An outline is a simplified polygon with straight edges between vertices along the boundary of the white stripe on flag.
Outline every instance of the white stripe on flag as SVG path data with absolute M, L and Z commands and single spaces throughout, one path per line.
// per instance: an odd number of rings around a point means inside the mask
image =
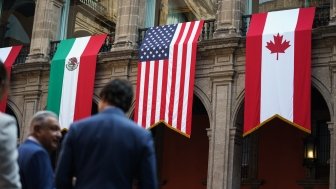
M 151 124 L 150 122 L 151 120 L 152 109 L 153 97 L 153 91 L 154 75 L 154 71 L 155 61 L 150 61 L 149 64 L 150 68 L 149 69 L 149 73 L 146 74 L 149 74 L 148 89 L 147 109 L 146 120 L 146 128 L 149 128 Z
M 190 26 L 190 22 L 187 22 L 180 41 L 178 45 L 178 52 L 177 59 L 175 85 L 176 83 L 175 89 L 173 106 L 172 127 L 176 128 L 177 126 L 177 118 L 179 117 L 177 114 L 178 109 L 179 105 L 180 84 L 181 80 L 183 82 L 181 79 L 181 76 L 182 62 L 184 54 L 186 54 L 187 53 L 183 52 L 183 45 L 185 42 L 187 36 Z M 187 64 L 190 62 L 184 62 Z
M 138 124 L 143 126 L 142 121 L 143 116 L 142 113 L 144 110 L 143 111 L 144 95 L 144 89 L 145 75 L 146 67 L 147 63 L 146 62 L 142 62 L 140 63 L 141 65 L 141 75 L 140 84 L 139 99 L 139 103 L 138 108 L 139 106 L 138 113 L 138 122 L 137 122 Z
M 77 91 L 78 75 L 80 68 L 81 63 L 79 62 L 78 68 L 72 71 L 70 71 L 65 67 L 64 68 L 64 73 L 62 91 L 60 110 L 59 118 L 62 128 L 68 128 L 73 121 L 74 117 L 75 104 Z M 90 39 L 90 37 L 82 37 L 84 38 L 80 38 L 76 39 L 70 51 L 65 60 L 65 66 L 69 60 L 71 58 L 75 57 L 79 61 L 80 61 L 80 57 L 85 49 Z
M 158 63 L 159 69 L 158 67 L 158 72 L 157 89 L 156 100 L 155 117 L 155 122 L 158 122 L 160 119 L 161 102 L 162 86 L 163 68 L 164 60 L 159 60 Z
M 188 42 L 187 47 L 186 68 L 184 84 L 184 92 L 182 105 L 181 126 L 181 131 L 185 133 L 186 131 L 186 123 L 187 113 L 189 92 L 193 92 L 194 91 L 189 91 L 190 76 L 191 62 L 192 53 L 195 53 L 192 48 L 193 42 L 200 23 L 199 21 L 196 21 L 192 31 L 191 36 Z
M 169 109 L 170 99 L 172 87 L 172 70 L 174 54 L 174 44 L 175 44 L 180 32 L 181 28 L 181 24 L 178 24 L 173 37 L 169 49 L 170 47 L 169 54 L 169 59 L 167 81 L 166 101 L 165 107 L 166 105 L 165 112 L 165 118 L 166 122 L 168 122 L 169 118 Z M 170 124 L 172 123 L 168 123 L 169 124 L 172 126 L 174 126 Z
M 1 48 L 0 53 L 0 60 L 3 62 L 1 63 L 5 63 L 5 62 L 9 55 L 12 49 L 12 47 L 8 47 L 6 48 Z
M 276 114 L 277 114 L 293 122 L 293 101 L 294 67 L 294 47 L 295 43 L 294 38 L 294 33 L 297 21 L 299 9 L 285 11 L 273 12 L 268 13 L 263 33 L 262 46 L 261 84 L 261 95 L 260 122 L 262 122 Z M 278 35 L 276 34 L 283 35 L 282 43 L 285 40 L 290 41 L 290 47 L 286 48 L 285 53 L 279 53 L 279 57 L 276 61 L 276 53 L 271 54 L 271 51 L 266 46 L 267 42 L 274 41 L 274 35 Z

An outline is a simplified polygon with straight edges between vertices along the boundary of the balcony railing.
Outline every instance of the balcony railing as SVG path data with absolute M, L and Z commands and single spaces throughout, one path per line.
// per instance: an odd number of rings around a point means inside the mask
M 107 10 L 105 6 L 101 5 L 100 3 L 95 0 L 79 0 L 80 3 L 84 4 L 94 10 L 94 11 L 103 15 L 106 15 Z
M 23 46 L 14 63 L 14 65 L 16 64 L 20 64 L 25 63 L 26 59 L 28 56 L 30 49 L 30 44 L 28 45 L 23 45 Z
M 99 53 L 104 52 L 109 52 L 112 48 L 112 44 L 113 46 L 115 34 L 113 33 L 109 34 L 108 34 L 99 52 Z M 51 41 L 50 44 L 50 54 L 49 52 L 50 61 L 52 59 L 55 53 L 60 42 L 61 41 Z
M 205 20 L 204 23 L 201 34 L 199 38 L 199 42 L 200 41 L 211 39 L 213 38 L 213 35 L 216 27 L 215 24 L 215 19 L 210 19 L 212 20 Z M 150 28 L 142 28 L 138 30 L 138 45 L 140 46 L 145 36 L 147 31 Z
M 331 5 L 327 4 L 315 8 L 315 15 L 313 24 L 313 28 L 315 28 L 328 25 L 328 24 L 330 20 L 330 6 Z M 246 36 L 247 31 L 249 24 L 251 20 L 252 15 L 243 15 L 242 18 L 242 23 L 241 32 L 242 36 Z

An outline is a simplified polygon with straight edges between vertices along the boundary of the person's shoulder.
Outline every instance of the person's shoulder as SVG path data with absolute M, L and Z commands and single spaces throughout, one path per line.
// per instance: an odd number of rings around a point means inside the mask
M 14 122 L 15 124 L 15 118 L 13 116 L 0 112 L 0 122 L 6 123 L 7 122 Z
M 81 119 L 76 121 L 71 124 L 70 129 L 72 128 L 73 129 L 77 129 L 86 125 L 90 125 L 89 126 L 93 124 L 91 123 L 95 123 L 97 119 L 99 119 L 100 114 L 97 114 L 95 115 Z
M 136 135 L 142 136 L 146 136 L 151 135 L 151 132 L 149 130 L 145 129 L 133 121 L 129 119 L 128 120 L 128 124 L 129 128 L 133 130 Z
M 33 152 L 45 152 L 44 148 L 39 144 L 34 141 L 27 139 L 27 140 L 23 142 L 23 143 L 19 145 L 19 151 L 25 151 L 27 150 Z

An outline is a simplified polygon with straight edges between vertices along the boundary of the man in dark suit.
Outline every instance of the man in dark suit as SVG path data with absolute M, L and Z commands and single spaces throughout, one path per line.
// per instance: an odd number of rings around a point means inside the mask
M 52 112 L 48 111 L 41 111 L 36 113 L 33 117 L 31 121 L 30 128 L 30 135 L 26 141 L 19 146 L 19 156 L 18 160 L 19 164 L 21 181 L 23 189 L 54 189 L 54 175 L 50 158 L 49 153 L 57 149 L 59 141 L 61 137 L 60 127 L 57 115 Z
M 69 189 L 73 188 L 88 189 L 131 189 L 134 181 L 137 180 L 140 189 L 157 189 L 156 162 L 153 141 L 150 132 L 142 128 L 125 116 L 124 112 L 128 111 L 132 101 L 133 93 L 131 84 L 125 80 L 121 80 L 117 79 L 109 82 L 102 90 L 100 94 L 99 111 L 100 113 L 89 118 L 73 123 L 63 142 L 58 166 L 56 172 L 56 185 L 58 189 Z

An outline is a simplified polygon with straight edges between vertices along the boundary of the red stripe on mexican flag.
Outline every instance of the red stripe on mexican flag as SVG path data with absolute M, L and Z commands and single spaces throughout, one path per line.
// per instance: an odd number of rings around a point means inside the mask
M 91 115 L 92 102 L 93 94 L 97 55 L 106 37 L 106 33 L 105 35 L 100 35 L 63 40 L 59 45 L 51 63 L 49 87 L 47 105 L 47 109 L 52 111 L 59 115 L 60 124 L 63 129 L 68 129 L 69 125 L 74 121 Z
M 0 48 L 0 59 L 3 64 L 4 62 L 7 71 L 9 80 L 10 80 L 11 69 L 13 64 L 15 61 L 22 47 L 23 46 L 11 46 L 13 47 Z M 0 102 L 0 112 L 5 112 L 6 108 L 7 100 L 7 94 L 4 94 Z
M 252 15 L 251 23 L 247 34 L 246 45 L 246 64 L 245 87 L 244 131 L 244 136 L 250 133 L 274 118 L 277 117 L 304 131 L 310 133 L 311 91 L 311 31 L 315 10 L 314 8 L 301 8 L 296 9 L 256 14 Z

